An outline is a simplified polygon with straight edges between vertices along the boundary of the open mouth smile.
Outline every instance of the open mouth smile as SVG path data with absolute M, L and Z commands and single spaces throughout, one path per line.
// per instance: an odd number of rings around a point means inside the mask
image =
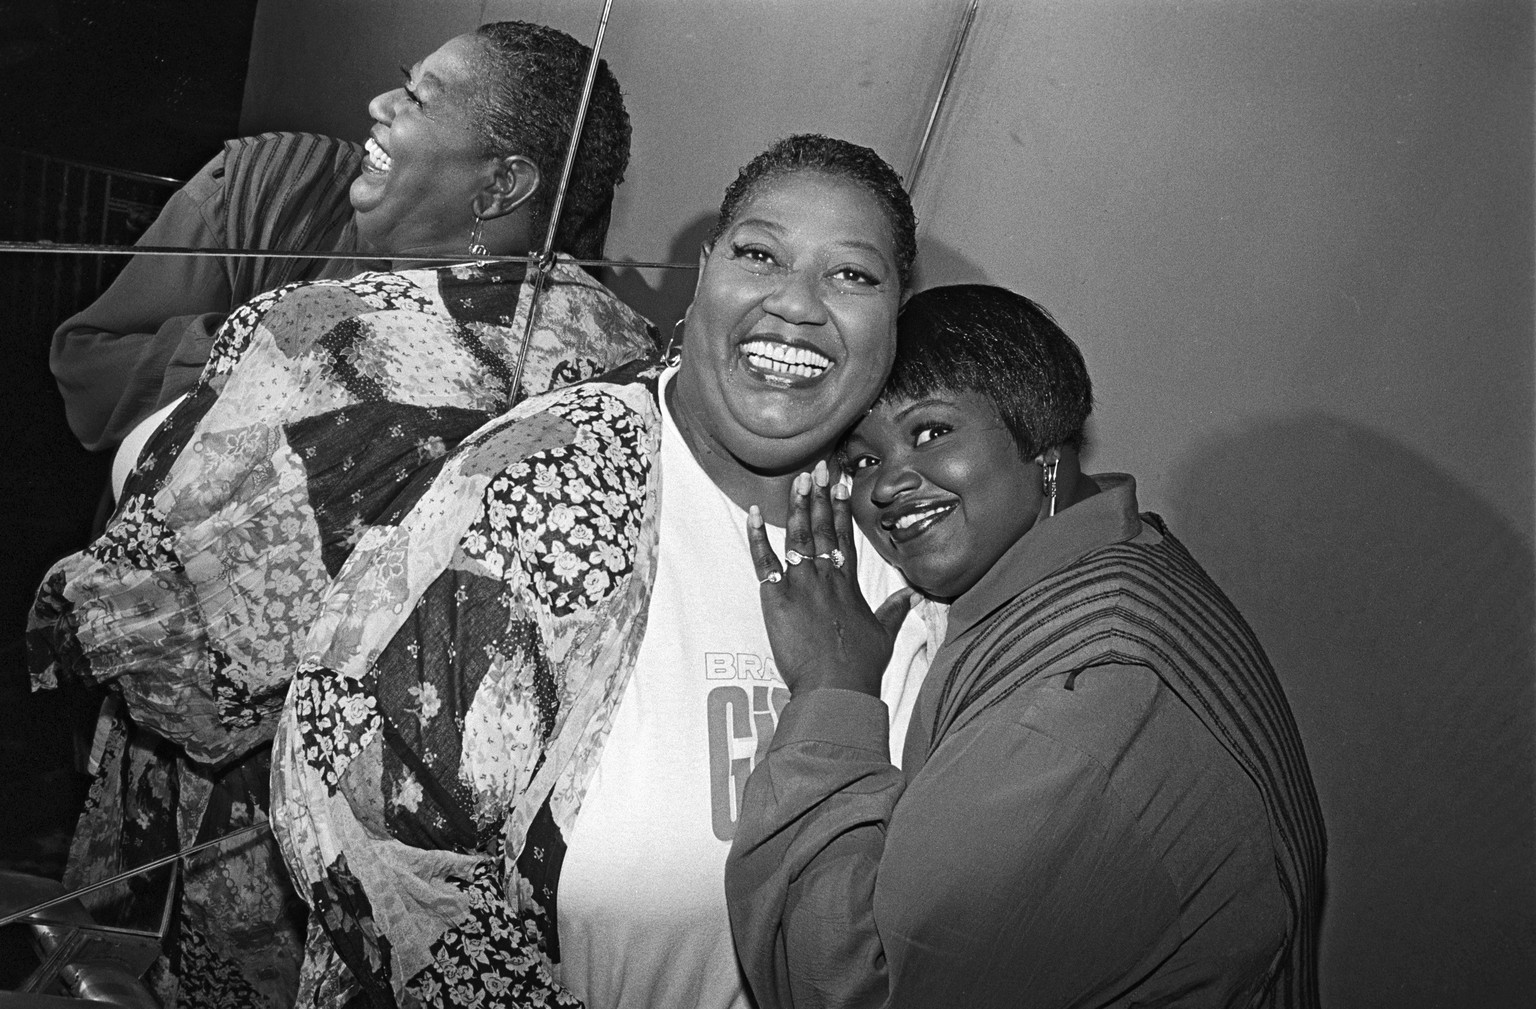
M 392 159 L 383 149 L 374 138 L 370 137 L 365 144 L 366 157 L 364 161 L 364 169 L 379 173 L 388 173 L 392 168 Z
M 895 515 L 882 517 L 880 524 L 894 542 L 901 543 L 907 542 L 923 534 L 954 511 L 956 506 L 954 503 L 940 503 L 905 508 Z
M 750 367 L 766 380 L 776 384 L 789 385 L 816 379 L 827 372 L 834 364 L 833 360 L 815 349 L 802 345 L 793 345 L 763 338 L 753 338 L 742 344 L 740 350 Z

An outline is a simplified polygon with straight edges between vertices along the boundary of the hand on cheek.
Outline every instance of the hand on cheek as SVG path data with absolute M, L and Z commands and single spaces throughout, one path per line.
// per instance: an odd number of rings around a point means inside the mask
M 883 601 L 877 612 L 870 609 L 859 586 L 857 558 L 848 488 L 842 483 L 833 484 L 824 461 L 811 473 L 801 473 L 790 488 L 784 564 L 769 545 L 760 509 L 754 505 L 749 514 L 748 541 L 760 585 L 765 624 L 778 670 L 792 693 L 825 688 L 850 689 L 878 697 L 882 674 L 890 658 L 897 633 L 911 605 L 913 591 L 905 588 Z

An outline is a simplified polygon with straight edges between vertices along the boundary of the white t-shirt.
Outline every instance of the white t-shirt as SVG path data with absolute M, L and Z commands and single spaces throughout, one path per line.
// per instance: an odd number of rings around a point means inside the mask
M 594 776 L 571 832 L 561 872 L 557 910 L 562 980 L 593 1009 L 745 1009 L 750 1006 L 733 948 L 724 894 L 723 871 L 747 777 L 767 747 L 789 693 L 776 673 L 759 601 L 759 588 L 747 547 L 746 513 L 716 488 L 694 459 L 664 407 L 661 449 L 661 498 L 658 563 L 645 636 Z M 892 715 L 891 746 L 898 757 L 928 658 L 922 621 L 907 618 L 881 691 Z M 905 583 L 861 538 L 859 554 L 860 583 L 873 606 Z M 783 556 L 784 529 L 769 527 L 769 539 Z

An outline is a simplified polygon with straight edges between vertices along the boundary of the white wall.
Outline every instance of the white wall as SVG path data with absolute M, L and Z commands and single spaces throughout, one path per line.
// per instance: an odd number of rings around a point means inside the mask
M 1536 1005 L 1536 606 L 1533 602 L 1532 8 L 1520 0 L 1226 0 L 986 2 L 916 200 L 924 229 L 921 284 L 987 279 L 1034 295 L 1082 342 L 1099 390 L 1091 464 L 1137 473 L 1145 506 L 1163 514 L 1254 623 L 1287 686 L 1307 743 L 1331 833 L 1329 891 L 1323 950 L 1325 1001 L 1336 1008 Z M 622 191 L 609 252 L 639 259 L 694 259 L 703 221 L 737 166 L 780 134 L 815 128 L 873 145 L 905 171 L 947 55 L 960 4 L 618 0 L 605 51 L 627 91 L 636 134 L 631 180 Z M 526 16 L 590 39 L 600 3 L 262 0 L 242 125 L 365 133 L 365 100 L 440 41 L 483 20 Z M 624 292 L 666 326 L 682 312 L 691 275 L 625 277 Z

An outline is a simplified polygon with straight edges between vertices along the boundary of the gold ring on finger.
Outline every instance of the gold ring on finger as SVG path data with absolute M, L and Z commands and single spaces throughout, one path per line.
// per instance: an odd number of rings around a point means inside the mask
M 785 555 L 785 559 L 786 563 L 792 566 L 796 566 L 809 558 L 808 556 L 794 549 L 787 549 Z

